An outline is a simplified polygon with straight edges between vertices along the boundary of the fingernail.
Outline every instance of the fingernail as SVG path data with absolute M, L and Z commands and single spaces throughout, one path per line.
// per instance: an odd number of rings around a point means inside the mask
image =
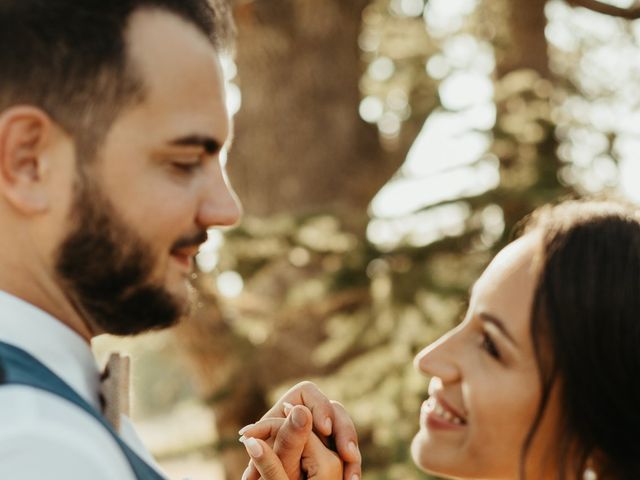
M 244 444 L 246 449 L 248 453 L 251 457 L 256 459 L 261 457 L 263 453 L 262 447 L 256 439 L 250 437 L 245 440 Z
M 287 402 L 283 402 L 283 406 L 284 414 L 287 416 L 293 408 L 293 406 L 292 404 Z
M 351 476 L 351 480 L 359 480 L 359 476 L 358 474 L 354 474 Z
M 240 429 L 238 432 L 239 435 L 242 435 L 252 428 L 255 425 L 253 424 L 249 424 Z
M 332 422 L 331 418 L 327 418 L 324 423 L 324 426 L 327 434 L 331 434 L 332 432 Z
M 250 473 L 250 467 L 247 467 L 244 471 L 241 478 L 242 480 L 246 480 L 248 477 Z M 354 480 L 356 479 L 351 479 Z
M 348 447 L 349 451 L 355 455 L 356 457 L 359 454 L 358 449 L 356 445 L 352 440 L 350 443 L 349 441 Z M 353 480 L 353 478 L 351 479 Z
M 293 424 L 296 428 L 301 429 L 305 427 L 308 421 L 307 415 L 300 409 L 298 409 L 293 411 L 291 419 Z
M 243 435 L 241 435 L 239 439 L 240 444 L 241 443 L 244 443 L 246 441 L 246 437 Z

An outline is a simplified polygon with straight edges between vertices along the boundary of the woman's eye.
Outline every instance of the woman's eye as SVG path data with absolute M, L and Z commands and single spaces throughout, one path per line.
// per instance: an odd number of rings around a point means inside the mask
M 481 345 L 483 349 L 493 357 L 500 360 L 500 353 L 491 337 L 485 332 L 483 332 L 482 344 Z

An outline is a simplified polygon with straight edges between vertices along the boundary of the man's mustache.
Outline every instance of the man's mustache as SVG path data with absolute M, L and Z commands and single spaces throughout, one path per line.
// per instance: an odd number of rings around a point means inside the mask
M 194 234 L 180 239 L 176 241 L 171 250 L 174 251 L 186 248 L 193 247 L 198 247 L 202 244 L 207 241 L 208 237 L 206 230 L 201 230 Z

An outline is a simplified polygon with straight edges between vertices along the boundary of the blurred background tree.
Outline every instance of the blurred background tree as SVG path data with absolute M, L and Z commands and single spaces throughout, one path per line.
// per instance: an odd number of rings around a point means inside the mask
M 237 0 L 233 5 L 238 31 L 237 57 L 227 65 L 232 103 L 239 108 L 228 171 L 247 212 L 242 225 L 228 233 L 213 232 L 198 260 L 200 270 L 194 282 L 201 295 L 195 318 L 178 327 L 178 341 L 198 380 L 198 392 L 213 411 L 218 437 L 216 445 L 229 479 L 239 479 L 247 459 L 237 440 L 237 429 L 259 418 L 276 396 L 295 381 L 310 378 L 347 407 L 359 427 L 366 479 L 429 479 L 412 465 L 408 451 L 428 382 L 410 366 L 414 353 L 453 326 L 463 313 L 468 290 L 490 258 L 505 244 L 515 223 L 537 206 L 563 196 L 617 190 L 640 200 L 636 179 L 640 179 L 638 103 L 640 25 L 633 21 L 640 13 L 632 1 L 563 0 L 270 0 Z

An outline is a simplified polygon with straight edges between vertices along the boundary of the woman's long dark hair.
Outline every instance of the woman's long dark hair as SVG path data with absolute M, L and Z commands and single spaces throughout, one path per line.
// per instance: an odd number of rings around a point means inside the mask
M 542 400 L 522 452 L 521 475 L 523 479 L 526 456 L 545 411 L 552 388 L 559 387 L 562 416 L 557 454 L 559 458 L 557 479 L 581 480 L 588 461 L 593 463 L 599 479 L 640 480 L 640 214 L 637 207 L 614 201 L 570 201 L 551 207 L 545 207 L 535 212 L 525 224 L 524 231 L 540 234 L 543 239 L 539 259 L 540 276 L 535 293 L 531 321 L 531 332 L 542 385 Z

